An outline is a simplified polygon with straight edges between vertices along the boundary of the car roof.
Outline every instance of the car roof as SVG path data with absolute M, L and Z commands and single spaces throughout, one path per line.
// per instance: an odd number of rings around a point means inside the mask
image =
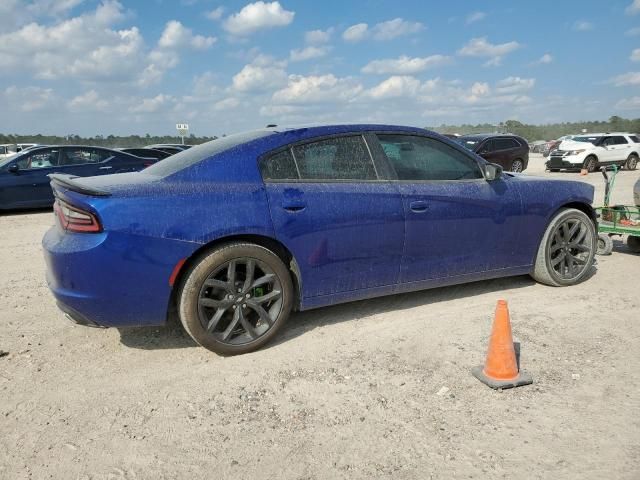
M 523 138 L 517 135 L 506 133 L 483 133 L 479 134 L 473 134 L 463 135 L 459 138 L 468 139 L 472 139 L 483 140 L 489 138 L 498 138 L 502 137 L 507 138 Z

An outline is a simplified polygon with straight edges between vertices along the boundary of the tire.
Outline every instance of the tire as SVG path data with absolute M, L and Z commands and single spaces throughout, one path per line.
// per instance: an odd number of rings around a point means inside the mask
M 631 154 L 627 159 L 623 167 L 627 170 L 631 170 L 631 171 L 636 169 L 638 162 L 638 156 L 634 154 Z
M 578 284 L 588 276 L 592 267 L 597 247 L 595 226 L 592 220 L 584 213 L 578 209 L 567 208 L 559 211 L 549 223 L 540 244 L 531 276 L 538 282 L 552 286 L 568 286 Z M 568 235 L 568 241 L 563 240 Z
M 524 162 L 520 159 L 516 159 L 511 163 L 510 170 L 512 172 L 517 173 L 521 173 L 524 169 Z
M 600 233 L 602 234 L 598 234 L 597 247 L 597 255 L 603 255 L 601 256 L 611 255 L 613 248 L 613 240 L 609 235 Z
M 592 155 L 590 155 L 584 160 L 583 167 L 581 168 L 585 169 L 590 173 L 594 172 L 596 170 L 598 162 L 596 157 Z
M 627 245 L 630 250 L 634 253 L 640 253 L 640 237 L 638 236 L 628 236 L 627 241 Z
M 220 355 L 233 355 L 246 353 L 256 350 L 272 339 L 286 322 L 293 306 L 293 285 L 289 270 L 278 256 L 264 247 L 249 243 L 230 243 L 204 254 L 196 260 L 184 280 L 178 299 L 178 310 L 181 323 L 189 335 L 200 345 Z

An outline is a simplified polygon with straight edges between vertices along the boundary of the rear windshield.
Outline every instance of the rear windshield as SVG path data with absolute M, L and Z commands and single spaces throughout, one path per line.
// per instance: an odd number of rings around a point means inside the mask
M 251 131 L 235 134 L 224 137 L 196 146 L 175 154 L 158 162 L 144 170 L 144 172 L 155 176 L 166 177 L 208 158 L 242 144 L 273 134 L 273 131 L 265 130 L 255 130 Z
M 594 143 L 601 137 L 595 136 L 577 136 L 570 139 L 573 141 L 580 142 L 596 144 Z

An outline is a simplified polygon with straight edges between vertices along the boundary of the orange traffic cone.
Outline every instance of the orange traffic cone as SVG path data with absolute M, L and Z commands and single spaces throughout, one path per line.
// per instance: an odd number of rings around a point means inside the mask
M 493 326 L 486 359 L 484 367 L 479 366 L 472 369 L 473 375 L 488 386 L 495 389 L 506 389 L 531 384 L 533 381 L 531 376 L 524 372 L 519 372 L 512 335 L 507 302 L 500 299 L 497 304 Z

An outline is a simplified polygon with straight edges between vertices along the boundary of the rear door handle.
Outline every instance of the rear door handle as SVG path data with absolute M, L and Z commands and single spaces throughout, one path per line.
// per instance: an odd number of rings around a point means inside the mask
M 288 200 L 284 202 L 283 203 L 283 208 L 288 211 L 291 212 L 298 212 L 303 210 L 306 208 L 306 204 L 307 203 L 302 200 Z
M 411 211 L 412 211 L 416 213 L 422 213 L 428 210 L 429 208 L 429 204 L 425 201 L 414 201 L 409 204 Z
M 114 167 L 110 166 L 103 166 L 98 168 L 101 170 L 106 170 L 111 169 Z

